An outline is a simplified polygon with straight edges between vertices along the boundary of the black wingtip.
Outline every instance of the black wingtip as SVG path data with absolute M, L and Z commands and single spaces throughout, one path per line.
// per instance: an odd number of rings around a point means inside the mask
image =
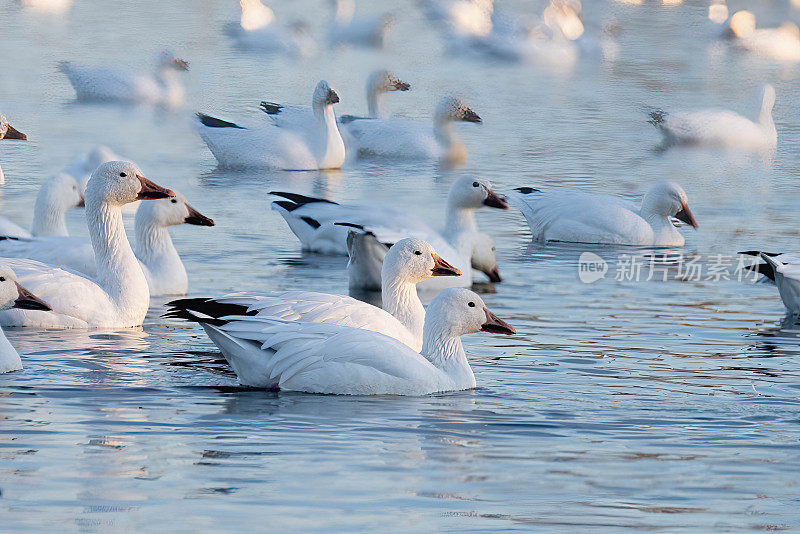
M 748 270 L 758 273 L 775 282 L 775 272 L 773 266 L 767 263 L 760 263 L 762 264 L 750 265 L 744 267 Z
M 539 191 L 541 190 L 530 187 L 519 187 L 514 190 L 518 191 L 523 194 L 530 194 L 536 192 L 541 192 Z
M 270 191 L 268 195 L 282 197 L 295 203 L 298 207 L 306 204 L 315 203 L 321 203 L 338 204 L 338 203 L 322 198 L 311 197 L 289 192 L 274 191 Z
M 255 315 L 258 311 L 248 311 L 247 307 L 243 305 L 220 303 L 213 299 L 207 298 L 187 298 L 183 299 L 178 299 L 167 303 L 168 309 L 166 313 L 162 317 L 183 319 L 190 322 L 205 323 L 217 326 L 222 326 L 227 322 L 218 318 L 233 315 Z M 201 314 L 201 318 L 190 312 L 195 312 Z
M 742 251 L 737 254 L 753 256 L 759 256 L 763 254 L 770 257 L 774 257 L 779 255 L 783 253 L 779 253 L 767 252 L 756 250 L 751 250 L 747 251 Z
M 229 128 L 244 129 L 244 128 L 234 123 L 222 120 L 208 115 L 200 112 L 195 113 L 200 120 L 200 122 L 205 126 L 215 128 Z
M 266 101 L 262 101 L 260 104 L 260 108 L 266 113 L 270 115 L 275 115 L 279 114 L 282 110 L 284 106 L 280 104 Z

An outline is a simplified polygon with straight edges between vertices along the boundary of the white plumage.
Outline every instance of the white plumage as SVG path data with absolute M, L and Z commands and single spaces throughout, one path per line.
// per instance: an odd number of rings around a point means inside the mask
M 788 312 L 795 315 L 800 314 L 800 260 L 800 255 L 796 254 L 788 254 L 776 256 L 771 256 L 762 253 L 761 258 L 774 269 L 774 280 L 775 284 L 778 288 L 781 298 Z
M 729 30 L 726 35 L 731 38 L 736 45 L 759 56 L 780 61 L 796 62 L 800 60 L 800 29 L 792 22 L 785 23 L 777 28 L 756 28 L 756 19 L 753 13 L 746 10 L 735 12 L 729 22 Z
M 51 310 L 49 306 L 18 283 L 16 275 L 8 265 L 0 264 L 0 310 L 21 309 L 46 311 Z M 4 373 L 22 369 L 22 363 L 18 353 L 9 342 L 0 328 L 0 373 Z
M 83 197 L 78 184 L 72 176 L 62 173 L 45 181 L 40 188 L 34 207 L 32 230 L 29 232 L 4 217 L 0 216 L 0 236 L 5 237 L 28 238 L 35 236 L 68 236 L 65 217 L 67 211 L 83 205 Z M 0 242 L 1 248 L 4 242 Z
M 301 22 L 296 22 L 288 28 L 280 26 L 276 23 L 273 11 L 258 0 L 240 0 L 241 14 L 239 23 L 232 24 L 228 31 L 229 35 L 236 41 L 237 45 L 245 49 L 263 52 L 288 54 L 296 56 L 307 57 L 313 55 L 316 50 L 316 44 L 307 32 L 306 25 Z
M 355 0 L 331 0 L 335 10 L 333 19 L 328 30 L 328 38 L 332 45 L 346 44 L 379 48 L 384 46 L 389 32 L 394 23 L 393 17 L 387 14 L 376 16 L 365 16 L 355 17 Z

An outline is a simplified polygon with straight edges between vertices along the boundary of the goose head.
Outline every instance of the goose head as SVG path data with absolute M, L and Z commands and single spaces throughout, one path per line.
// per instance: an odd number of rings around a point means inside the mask
M 471 264 L 472 268 L 484 273 L 492 283 L 498 283 L 502 281 L 497 263 L 496 248 L 494 240 L 488 234 L 478 233 L 474 238 L 472 244 Z
M 4 115 L 0 114 L 0 140 L 27 140 L 27 136 L 23 133 L 17 130 L 11 126 L 7 119 Z
M 163 198 L 174 197 L 175 193 L 154 183 L 143 176 L 141 171 L 132 162 L 115 161 L 101 164 L 93 173 L 87 184 L 85 196 L 88 207 L 94 203 L 98 204 L 103 203 L 119 206 L 139 200 L 153 200 Z
M 462 272 L 438 256 L 433 247 L 424 240 L 413 238 L 401 239 L 391 247 L 384 258 L 382 270 L 382 280 L 396 280 L 401 282 L 415 284 L 436 276 L 460 276 Z
M 159 59 L 158 66 L 159 70 L 169 70 L 188 71 L 188 62 L 175 56 L 173 52 L 166 50 L 159 55 Z
M 408 91 L 411 85 L 401 80 L 395 75 L 387 70 L 378 70 L 371 74 L 367 82 L 367 86 L 368 92 L 379 94 L 395 91 Z
M 462 335 L 484 331 L 493 333 L 512 334 L 516 333 L 514 328 L 489 311 L 482 299 L 473 291 L 463 288 L 450 288 L 442 291 L 431 301 L 426 313 L 425 330 L 437 329 L 446 336 L 457 337 Z
M 455 122 L 459 121 L 477 123 L 481 123 L 482 119 L 477 114 L 464 104 L 460 98 L 454 97 L 444 97 L 436 108 L 435 119 L 438 123 Z
M 16 276 L 12 269 L 4 265 L 0 265 L 0 310 L 6 310 L 14 308 L 28 310 L 51 311 L 51 307 L 19 284 Z
M 37 199 L 37 203 L 41 200 L 47 208 L 59 212 L 65 212 L 71 209 L 84 206 L 84 197 L 80 190 L 79 185 L 75 178 L 68 174 L 64 173 L 60 173 L 50 179 L 42 185 Z
M 450 190 L 448 196 L 448 205 L 461 208 L 478 208 L 485 206 L 501 209 L 508 209 L 509 207 L 506 201 L 494 192 L 489 181 L 469 175 L 464 175 L 455 181 Z
M 652 187 L 645 195 L 642 201 L 642 215 L 647 215 L 651 214 L 666 218 L 673 217 L 697 229 L 698 225 L 688 206 L 687 196 L 682 187 L 673 182 L 662 182 Z
M 756 19 L 754 14 L 747 10 L 741 10 L 734 13 L 729 22 L 729 31 L 727 35 L 730 37 L 741 38 L 746 38 L 753 34 L 756 28 Z
M 163 198 L 150 202 L 142 203 L 137 210 L 136 217 L 136 222 L 144 222 L 159 227 L 166 227 L 185 224 L 204 226 L 214 226 L 215 224 L 212 219 L 203 215 L 186 202 L 185 197 L 181 194 L 176 192 L 174 197 L 168 198 Z
M 241 14 L 240 23 L 243 30 L 248 31 L 256 30 L 265 27 L 273 22 L 275 18 L 274 13 L 269 7 L 262 4 L 260 0 L 240 0 L 239 3 L 241 10 Z
M 727 20 L 729 13 L 727 5 L 723 2 L 718 1 L 714 1 L 709 7 L 708 12 L 708 17 L 710 21 L 716 24 L 723 24 Z
M 327 107 L 337 103 L 340 101 L 337 93 L 332 89 L 327 81 L 321 80 L 316 86 L 312 98 L 312 107 L 316 113 L 320 112 Z

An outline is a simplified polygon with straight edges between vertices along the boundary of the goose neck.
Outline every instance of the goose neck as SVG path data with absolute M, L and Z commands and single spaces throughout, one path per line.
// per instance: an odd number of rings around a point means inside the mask
M 413 334 L 419 338 L 423 335 L 423 329 L 425 317 L 425 311 L 418 296 L 415 284 L 402 281 L 398 281 L 396 277 L 382 276 L 382 297 L 383 309 L 399 320 Z
M 68 236 L 65 218 L 65 211 L 58 201 L 53 197 L 55 193 L 46 188 L 42 188 L 37 196 L 34 208 L 34 215 L 32 227 L 32 234 L 35 236 Z

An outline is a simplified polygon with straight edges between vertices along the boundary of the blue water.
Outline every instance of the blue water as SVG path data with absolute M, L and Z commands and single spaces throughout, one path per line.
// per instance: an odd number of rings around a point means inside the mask
M 414 398 L 346 398 L 267 392 L 241 388 L 214 346 L 197 326 L 161 318 L 164 301 L 155 299 L 143 329 L 112 332 L 9 331 L 8 337 L 21 353 L 26 370 L 0 376 L 0 502 L 3 530 L 100 532 L 285 530 L 322 531 L 590 531 L 732 532 L 800 529 L 800 415 L 800 327 L 787 320 L 775 287 L 732 279 L 667 280 L 615 281 L 624 253 L 648 262 L 647 251 L 531 245 L 526 223 L 517 211 L 482 210 L 478 223 L 497 240 L 503 283 L 476 287 L 494 313 L 517 327 L 518 336 L 473 335 L 464 337 L 479 387 L 473 391 Z M 522 185 L 604 192 L 637 198 L 655 181 L 670 179 L 683 184 L 700 229 L 685 229 L 687 254 L 708 268 L 712 256 L 748 249 L 796 250 L 800 209 L 799 67 L 756 58 L 709 38 L 703 1 L 675 7 L 585 1 L 586 26 L 615 21 L 621 28 L 617 61 L 583 56 L 572 65 L 518 64 L 448 54 L 439 35 L 412 0 L 360 2 L 359 11 L 394 11 L 398 21 L 385 52 L 321 46 L 319 56 L 302 61 L 241 52 L 221 32 L 236 15 L 235 1 L 112 2 L 77 0 L 65 16 L 30 13 L 13 1 L 0 4 L 3 52 L 0 56 L 0 111 L 29 136 L 29 143 L 0 143 L 0 163 L 6 174 L 0 211 L 27 224 L 38 183 L 81 153 L 100 143 L 133 160 L 157 183 L 180 190 L 198 210 L 216 220 L 215 228 L 181 227 L 171 232 L 189 272 L 191 296 L 212 296 L 235 290 L 304 289 L 347 293 L 346 259 L 305 255 L 279 216 L 269 210 L 268 190 L 283 189 L 340 200 L 403 203 L 438 223 L 450 182 L 463 171 L 489 178 L 500 192 Z M 422 163 L 372 162 L 321 173 L 221 172 L 190 124 L 195 109 L 234 119 L 254 113 L 261 99 L 304 104 L 317 80 L 327 78 L 341 96 L 338 113 L 364 113 L 363 80 L 376 67 L 391 68 L 414 88 L 386 99 L 389 112 L 426 120 L 441 93 L 459 92 L 485 123 L 456 127 L 470 152 L 466 167 L 453 171 Z M 649 108 L 728 107 L 753 118 L 759 109 L 760 86 L 775 83 L 778 150 L 772 159 L 696 149 L 657 150 L 659 135 L 646 121 Z M 175 48 L 190 61 L 185 107 L 173 111 L 80 104 L 57 66 L 58 60 L 147 68 L 164 47 Z M 282 22 L 302 14 L 322 36 L 329 5 L 322 0 L 270 2 Z M 588 249 L 611 261 L 607 277 L 590 285 L 578 281 L 577 257 Z M 732 10 L 749 5 L 766 26 L 800 18 L 785 2 L 731 3 Z M 538 14 L 545 4 L 498 0 L 499 7 Z M 81 212 L 68 214 L 71 233 L 86 234 Z

